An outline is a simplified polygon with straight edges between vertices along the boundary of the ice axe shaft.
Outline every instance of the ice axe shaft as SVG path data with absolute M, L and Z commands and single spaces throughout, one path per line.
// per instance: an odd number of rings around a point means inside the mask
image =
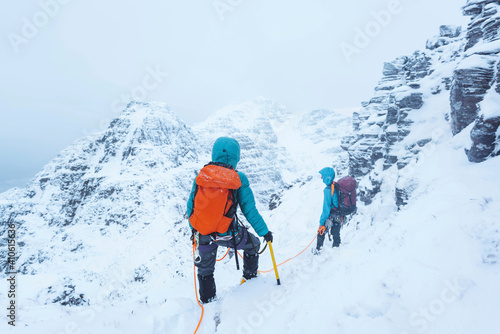
M 274 270 L 276 277 L 277 281 L 277 285 L 281 285 L 279 276 L 275 259 L 274 254 L 273 248 L 272 246 L 272 242 L 270 241 L 268 241 L 268 243 L 271 255 L 274 268 Z

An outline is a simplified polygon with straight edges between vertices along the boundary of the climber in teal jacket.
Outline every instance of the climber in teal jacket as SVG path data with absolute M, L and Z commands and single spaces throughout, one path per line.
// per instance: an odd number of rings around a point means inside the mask
M 207 303 L 215 299 L 216 290 L 213 272 L 214 274 L 218 246 L 234 248 L 235 243 L 237 248 L 243 250 L 243 281 L 257 277 L 259 254 L 255 251 L 260 249 L 260 240 L 255 236 L 239 225 L 234 221 L 226 233 L 214 233 L 210 235 L 204 235 L 194 230 L 194 234 L 198 247 L 198 253 L 195 259 L 195 264 L 198 269 L 198 277 L 200 288 L 200 299 L 203 303 Z M 273 240 L 273 236 L 256 207 L 253 193 L 250 187 L 248 179 L 244 173 L 236 171 L 242 184 L 235 192 L 236 201 L 245 217 L 259 236 L 263 238 L 268 242 Z M 220 137 L 215 141 L 212 151 L 212 162 L 235 170 L 240 159 L 240 145 L 234 138 Z M 196 182 L 194 182 L 187 204 L 187 217 L 192 216 L 196 191 Z M 234 230 L 234 234 L 229 230 Z
M 329 167 L 325 167 L 318 172 L 321 174 L 322 179 L 326 186 L 323 191 L 323 209 L 320 218 L 317 242 L 316 253 L 323 247 L 323 245 L 326 233 L 331 232 L 333 239 L 333 247 L 338 247 L 340 244 L 340 230 L 342 218 L 341 216 L 337 214 L 335 209 L 339 206 L 338 201 L 338 194 L 334 191 L 332 196 L 332 188 L 335 176 L 335 172 L 333 168 Z
M 241 210 L 245 217 L 260 237 L 262 237 L 269 232 L 268 228 L 262 217 L 256 208 L 254 196 L 249 184 L 248 178 L 243 172 L 237 171 L 239 175 L 242 184 L 240 188 L 236 190 L 236 198 Z M 231 165 L 235 170 L 240 159 L 240 147 L 238 141 L 232 138 L 224 137 L 220 137 L 215 142 L 212 151 L 212 161 Z M 196 183 L 194 181 L 187 205 L 187 216 L 189 217 L 193 211 L 193 207 Z

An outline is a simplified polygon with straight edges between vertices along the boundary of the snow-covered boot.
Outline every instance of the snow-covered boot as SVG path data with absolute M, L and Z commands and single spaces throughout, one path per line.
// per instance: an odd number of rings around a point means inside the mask
M 249 255 L 246 251 L 244 255 L 243 272 L 243 277 L 247 280 L 251 279 L 252 278 L 257 277 L 258 267 L 258 263 L 259 255 L 257 254 L 251 254 Z
M 203 276 L 198 274 L 199 288 L 200 297 L 200 301 L 205 304 L 210 302 L 214 300 L 215 299 L 216 291 L 216 287 L 214 277 L 214 275 L 212 274 L 208 276 Z

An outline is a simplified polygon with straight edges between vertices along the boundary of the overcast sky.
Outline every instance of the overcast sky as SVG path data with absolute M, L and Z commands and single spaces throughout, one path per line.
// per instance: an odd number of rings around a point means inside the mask
M 130 97 L 166 102 L 189 124 L 202 121 L 211 113 L 231 103 L 243 102 L 261 96 L 277 100 L 294 112 L 321 108 L 334 109 L 360 107 L 360 102 L 371 98 L 374 86 L 380 78 L 383 62 L 424 47 L 426 39 L 438 34 L 440 24 L 467 24 L 460 11 L 466 0 L 360 0 L 356 1 L 320 0 L 88 0 L 24 0 L 4 2 L 0 18 L 0 192 L 11 186 L 22 186 L 62 149 L 89 132 L 102 128 L 118 113 Z

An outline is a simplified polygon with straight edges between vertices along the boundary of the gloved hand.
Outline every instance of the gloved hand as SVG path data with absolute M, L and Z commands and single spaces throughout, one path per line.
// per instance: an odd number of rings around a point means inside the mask
M 272 242 L 273 240 L 273 236 L 271 231 L 270 231 L 265 235 L 263 236 L 266 242 Z
M 319 230 L 318 228 L 318 232 L 321 236 L 322 235 L 325 233 L 326 229 L 326 227 L 324 226 L 320 226 Z

